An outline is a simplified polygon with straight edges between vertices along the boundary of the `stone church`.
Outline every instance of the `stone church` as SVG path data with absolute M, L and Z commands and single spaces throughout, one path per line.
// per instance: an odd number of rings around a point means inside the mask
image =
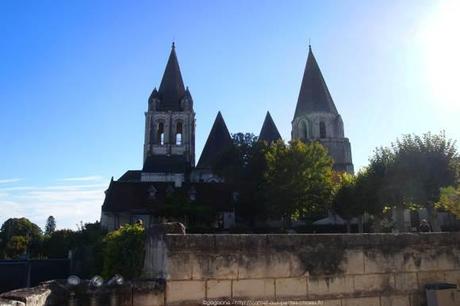
M 171 52 L 159 88 L 153 90 L 148 100 L 148 106 L 145 115 L 145 131 L 142 170 L 129 170 L 117 180 L 112 179 L 106 192 L 101 214 L 101 225 L 109 230 L 116 229 L 121 225 L 141 219 L 146 224 L 161 222 L 158 218 L 158 209 L 171 194 L 179 194 L 192 205 L 196 202 L 212 205 L 219 213 L 217 226 L 228 229 L 235 224 L 234 208 L 238 198 L 238 192 L 213 173 L 212 166 L 220 155 L 232 146 L 232 139 L 221 113 L 218 112 L 198 162 L 195 165 L 195 121 L 194 102 L 189 89 L 184 84 L 173 42 Z M 306 141 L 320 141 L 327 149 L 334 161 L 334 170 L 353 173 L 353 167 L 349 140 L 344 137 L 343 121 L 337 110 L 312 51 L 310 47 L 292 124 L 291 138 Z M 282 138 L 269 112 L 267 113 L 259 135 L 259 140 L 272 142 Z

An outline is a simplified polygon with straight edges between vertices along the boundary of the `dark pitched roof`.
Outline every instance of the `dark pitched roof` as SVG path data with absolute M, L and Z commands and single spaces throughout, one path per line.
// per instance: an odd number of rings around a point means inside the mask
M 338 114 L 337 110 L 334 103 L 316 60 L 310 46 L 309 48 L 309 52 L 298 99 L 294 118 L 306 113 L 317 112 L 328 112 Z
M 157 212 L 165 203 L 168 196 L 173 194 L 187 198 L 192 189 L 196 196 L 195 201 L 200 204 L 209 206 L 222 211 L 228 210 L 232 208 L 232 194 L 234 190 L 233 186 L 228 184 L 214 183 L 185 183 L 180 187 L 174 187 L 174 183 L 168 182 L 138 182 L 112 181 L 107 189 L 105 199 L 101 209 L 106 212 L 154 213 Z
M 268 110 L 260 132 L 259 137 L 259 141 L 265 141 L 269 143 L 276 141 L 281 139 L 281 136 Z
M 233 144 L 233 142 L 229 132 L 220 111 L 219 111 L 213 125 L 197 165 L 196 168 L 207 169 L 212 169 L 214 163 L 218 160 L 219 156 L 227 150 L 230 149 Z
M 144 163 L 142 171 L 144 172 L 161 173 L 185 173 L 188 169 L 189 164 L 186 159 L 183 155 L 152 155 L 147 157 Z
M 129 170 L 123 174 L 118 180 L 121 181 L 140 181 L 141 175 L 141 171 L 139 170 Z
M 174 43 L 173 43 L 171 51 L 163 76 L 159 89 L 157 94 L 161 101 L 159 107 L 158 105 L 158 110 L 168 111 L 166 110 L 176 111 L 180 110 L 180 100 L 184 97 L 185 93 L 185 89 L 180 70 L 179 65 L 176 54 L 175 49 Z

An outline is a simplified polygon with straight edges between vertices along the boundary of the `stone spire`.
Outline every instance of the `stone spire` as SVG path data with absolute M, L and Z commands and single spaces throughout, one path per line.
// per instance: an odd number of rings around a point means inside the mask
M 312 51 L 311 46 L 309 46 L 309 52 L 298 99 L 294 118 L 298 117 L 307 113 L 320 112 L 325 112 L 334 114 L 338 114 L 337 110 L 334 103 L 316 60 Z
M 214 164 L 220 156 L 222 154 L 227 150 L 230 149 L 233 144 L 232 139 L 220 111 L 219 111 L 213 125 L 197 165 L 196 168 L 207 169 L 212 169 Z
M 281 139 L 281 136 L 269 112 L 270 111 L 267 111 L 265 119 L 263 123 L 262 128 L 259 135 L 259 141 L 265 141 L 268 143 L 270 143 Z
M 175 45 L 173 42 L 172 46 L 171 51 L 163 76 L 159 89 L 157 94 L 161 101 L 159 106 L 159 110 L 164 111 L 179 111 L 180 109 L 181 100 L 184 96 L 186 92 L 181 73 L 175 50 Z

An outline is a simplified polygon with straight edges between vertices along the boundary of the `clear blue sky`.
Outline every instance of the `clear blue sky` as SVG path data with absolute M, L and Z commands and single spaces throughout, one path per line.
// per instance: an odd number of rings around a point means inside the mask
M 73 227 L 81 220 L 87 222 L 99 219 L 100 208 L 110 177 L 118 178 L 126 169 L 141 169 L 145 112 L 150 91 L 159 84 L 174 39 L 184 80 L 194 98 L 197 123 L 197 157 L 202 148 L 217 112 L 221 110 L 231 132 L 259 132 L 266 110 L 270 111 L 283 137 L 289 141 L 292 119 L 306 59 L 309 39 L 337 107 L 344 120 L 346 135 L 350 140 L 356 170 L 365 165 L 375 147 L 389 144 L 402 134 L 445 130 L 448 137 L 460 140 L 459 118 L 460 24 L 460 2 L 426 0 L 386 1 L 229 1 L 39 1 L 3 0 L 0 5 L 0 223 L 9 217 L 25 216 L 43 227 L 47 215 L 54 214 L 59 227 Z

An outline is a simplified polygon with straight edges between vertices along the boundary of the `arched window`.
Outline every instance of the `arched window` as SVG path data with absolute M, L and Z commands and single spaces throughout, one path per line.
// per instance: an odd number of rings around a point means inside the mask
M 308 123 L 306 120 L 302 120 L 299 125 L 299 133 L 300 139 L 305 140 L 307 140 L 309 138 Z
M 176 127 L 176 145 L 182 145 L 182 122 L 177 122 Z
M 322 120 L 320 123 L 320 138 L 326 138 L 326 126 L 324 122 Z
M 159 122 L 158 124 L 157 133 L 157 143 L 161 144 L 159 145 L 164 145 L 164 124 L 163 122 Z

